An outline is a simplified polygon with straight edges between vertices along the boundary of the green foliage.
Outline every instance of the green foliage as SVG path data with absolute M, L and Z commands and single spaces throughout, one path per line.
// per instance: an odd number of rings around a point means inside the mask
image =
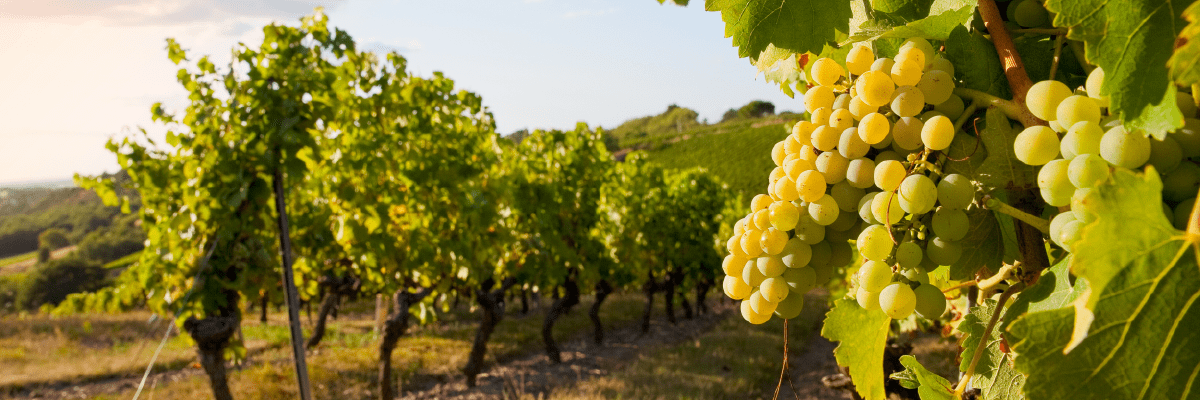
M 994 312 L 1000 312 L 1004 310 L 996 310 L 997 301 L 988 298 L 976 307 L 972 308 L 969 314 L 965 316 L 957 329 L 963 334 L 960 344 L 963 350 L 960 355 L 959 370 L 965 372 L 969 367 L 981 340 L 987 341 L 976 367 L 971 383 L 972 387 L 979 388 L 983 399 L 1020 399 L 1020 389 L 1024 384 L 1025 376 L 1015 371 L 1012 366 L 1013 356 L 1003 349 L 1000 331 L 994 328 L 984 339 L 986 327 Z
M 44 304 L 54 305 L 66 298 L 69 294 L 97 290 L 105 285 L 106 271 L 99 263 L 76 256 L 69 256 L 39 265 L 26 276 L 15 301 L 19 308 L 30 310 L 36 309 Z
M 40 264 L 50 261 L 52 250 L 49 246 L 40 246 L 37 252 L 37 257 L 36 262 Z
M 1112 3 L 1100 0 L 1048 0 L 1045 8 L 1058 15 L 1054 18 L 1054 26 L 1069 27 L 1068 39 L 1085 42 L 1087 60 L 1106 71 L 1101 94 L 1111 96 L 1112 109 L 1119 113 L 1126 126 L 1147 131 L 1160 139 L 1168 132 L 1183 125 L 1183 117 L 1174 101 L 1176 90 L 1169 76 L 1166 66 L 1174 48 L 1176 37 L 1186 25 L 1180 14 L 1189 4 L 1191 0 L 1134 0 L 1118 3 Z
M 961 87 L 982 91 L 1005 99 L 1011 96 L 1011 91 L 1005 78 L 1000 59 L 992 43 L 979 32 L 970 32 L 965 28 L 956 27 L 951 33 L 946 42 L 945 56 L 956 66 L 956 77 L 962 80 Z
M 775 107 L 772 103 L 760 100 L 753 100 L 737 110 L 737 116 L 740 118 L 761 118 L 767 116 L 774 115 Z
M 893 375 L 891 378 L 901 380 L 902 385 L 908 388 L 917 388 L 921 400 L 948 400 L 955 399 L 952 388 L 948 380 L 926 369 L 911 355 L 905 355 L 900 357 L 900 362 L 906 369 Z
M 884 391 L 883 358 L 891 319 L 880 310 L 865 310 L 852 299 L 841 299 L 834 302 L 834 306 L 827 315 L 821 333 L 823 337 L 840 343 L 834 351 L 838 365 L 848 367 L 857 393 L 866 400 L 881 400 L 887 397 Z
M 1188 86 L 1200 83 L 1200 68 L 1196 68 L 1200 63 L 1200 3 L 1193 3 L 1184 12 L 1182 17 L 1190 23 L 1179 32 L 1179 41 L 1183 43 L 1176 47 L 1174 53 L 1169 60 L 1171 75 L 1177 85 Z M 1194 97 L 1198 93 L 1193 93 Z
M 857 32 L 849 39 L 854 42 L 893 38 L 906 39 L 912 37 L 920 37 L 928 39 L 946 40 L 957 27 L 970 25 L 977 2 L 962 0 L 946 0 L 926 1 L 875 1 L 863 5 L 870 8 L 867 12 L 873 17 L 856 26 Z
M 1073 398 L 1092 399 L 1152 397 L 1157 398 L 1186 398 L 1200 355 L 1192 344 L 1199 339 L 1200 315 L 1193 305 L 1200 296 L 1200 270 L 1191 244 L 1179 238 L 1163 217 L 1144 214 L 1139 218 L 1104 217 L 1085 228 L 1071 264 L 1073 269 L 1086 264 L 1087 268 L 1078 272 L 1088 281 L 1093 298 L 1094 314 L 1079 306 L 1029 313 L 1009 326 L 1013 350 L 1022 356 L 1016 359 L 1015 369 L 1029 375 L 1024 390 L 1029 399 Z M 1117 171 L 1110 183 L 1102 184 L 1088 200 L 1100 212 L 1114 212 L 1118 209 L 1147 211 L 1145 206 L 1158 203 L 1158 175 Z M 1120 223 L 1122 231 L 1113 231 L 1110 226 Z
M 42 232 L 38 237 L 39 247 L 48 247 L 52 249 L 56 249 L 69 246 L 70 242 L 66 235 L 65 231 L 59 228 L 51 228 Z
M 852 15 L 849 2 L 809 0 L 792 1 L 776 0 L 707 0 L 704 8 L 709 11 L 719 11 L 725 24 L 726 37 L 731 37 L 740 57 L 756 57 L 771 45 L 798 53 L 820 53 L 826 43 L 836 41 L 838 31 L 843 35 L 849 32 L 849 20 Z
M 770 152 L 773 145 L 789 135 L 783 128 L 787 125 L 771 124 L 755 128 L 749 123 L 723 125 L 724 129 L 712 133 L 702 134 L 697 131 L 691 139 L 675 143 L 663 149 L 647 152 L 647 159 L 666 168 L 683 169 L 702 167 L 730 186 L 730 190 L 735 194 L 740 194 L 747 198 L 764 191 L 764 185 L 774 164 L 770 157 Z
M 681 133 L 701 125 L 697 120 L 698 113 L 690 109 L 672 104 L 661 114 L 637 118 L 626 121 L 609 132 L 611 136 L 617 139 L 620 144 L 631 139 L 636 139 Z

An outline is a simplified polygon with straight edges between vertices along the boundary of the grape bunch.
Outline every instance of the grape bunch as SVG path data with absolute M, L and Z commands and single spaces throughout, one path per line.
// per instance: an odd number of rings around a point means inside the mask
M 1163 177 L 1163 213 L 1179 229 L 1185 229 L 1200 186 L 1200 167 L 1195 162 L 1200 159 L 1200 119 L 1196 119 L 1196 107 L 1191 94 L 1179 92 L 1175 100 L 1186 117 L 1184 127 L 1168 134 L 1162 141 L 1148 136 L 1144 132 L 1128 131 L 1116 116 L 1108 113 L 1109 97 L 1102 94 L 1100 86 L 1104 79 L 1104 71 L 1097 67 L 1089 75 L 1083 88 L 1073 91 L 1063 82 L 1049 80 L 1036 83 L 1029 90 L 1025 104 L 1035 116 L 1047 121 L 1050 126 L 1034 126 L 1024 129 L 1014 140 L 1014 153 L 1019 160 L 1029 165 L 1038 166 L 1037 183 L 1042 197 L 1048 205 L 1062 209 L 1051 221 L 1049 234 L 1052 242 L 1070 252 L 1084 225 L 1097 218 L 1095 213 L 1088 211 L 1084 200 L 1097 184 L 1106 180 L 1114 168 L 1137 169 L 1150 166 Z
M 725 294 L 741 302 L 742 317 L 757 325 L 775 316 L 786 319 L 795 318 L 803 307 L 803 293 L 828 282 L 837 270 L 854 262 L 852 239 L 864 261 L 854 277 L 854 296 L 864 309 L 881 309 L 894 319 L 905 319 L 915 311 L 929 320 L 942 316 L 948 304 L 941 290 L 929 283 L 928 271 L 956 262 L 964 252 L 958 241 L 966 236 L 970 221 L 965 211 L 974 201 L 974 186 L 966 176 L 940 172 L 957 128 L 955 122 L 964 112 L 963 100 L 953 93 L 955 86 L 953 66 L 922 38 L 907 39 L 894 58 L 877 58 L 869 46 L 852 47 L 843 66 L 833 59 L 821 58 L 812 63 L 809 81 L 815 83 L 803 96 L 810 120 L 795 122 L 788 137 L 773 147 L 772 158 L 777 167 L 771 172 L 767 192 L 753 197 L 750 214 L 738 221 L 727 243 L 729 254 L 723 262 Z

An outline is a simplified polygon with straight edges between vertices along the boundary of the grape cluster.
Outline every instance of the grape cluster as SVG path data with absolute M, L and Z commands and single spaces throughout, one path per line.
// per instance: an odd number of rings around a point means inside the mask
M 864 308 L 881 309 L 894 319 L 906 318 L 915 311 L 926 318 L 938 318 L 946 310 L 947 301 L 939 289 L 929 283 L 928 271 L 958 261 L 964 249 L 956 242 L 966 236 L 969 224 L 965 209 L 973 204 L 974 186 L 964 175 L 941 173 L 939 165 L 956 134 L 954 121 L 964 113 L 963 100 L 954 94 L 953 66 L 922 38 L 906 40 L 894 59 L 877 58 L 869 47 L 857 46 L 849 50 L 844 67 L 828 57 L 814 61 L 808 81 L 815 83 L 803 96 L 811 120 L 795 122 L 788 137 L 774 146 L 771 157 L 777 166 L 770 175 L 767 193 L 755 196 L 751 203 L 751 213 L 736 223 L 733 236 L 727 242 L 728 255 L 724 261 L 724 291 L 729 297 L 740 301 L 743 318 L 756 325 L 767 321 L 772 315 L 787 319 L 796 317 L 803 306 L 803 293 L 828 282 L 837 268 L 854 262 L 852 239 L 864 261 L 852 281 L 856 283 L 855 297 Z
M 1063 82 L 1049 80 L 1036 83 L 1029 90 L 1025 104 L 1035 116 L 1049 122 L 1049 126 L 1034 126 L 1026 128 L 1015 138 L 1014 151 L 1017 158 L 1028 165 L 1040 166 L 1036 180 L 1042 197 L 1049 206 L 1065 209 L 1051 219 L 1049 235 L 1052 241 L 1069 252 L 1084 226 L 1095 218 L 1095 213 L 1087 212 L 1085 198 L 1096 185 L 1106 180 L 1114 168 L 1139 169 L 1148 165 L 1163 176 L 1163 211 L 1178 229 L 1185 229 L 1200 186 L 1200 167 L 1195 162 L 1200 159 L 1200 120 L 1196 119 L 1196 108 L 1193 98 L 1187 93 L 1177 93 L 1176 101 L 1186 117 L 1184 127 L 1168 134 L 1162 141 L 1148 136 L 1144 132 L 1126 130 L 1115 115 L 1107 113 L 1109 98 L 1101 93 L 1104 71 L 1098 68 L 1090 73 L 1083 88 L 1073 91 Z

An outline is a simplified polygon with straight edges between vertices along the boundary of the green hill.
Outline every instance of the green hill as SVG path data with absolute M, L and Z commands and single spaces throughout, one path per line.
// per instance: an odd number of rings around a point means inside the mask
M 707 126 L 684 132 L 678 136 L 679 140 L 672 143 L 668 143 L 647 152 L 650 160 L 668 168 L 689 168 L 698 166 L 708 169 L 730 185 L 730 189 L 742 194 L 745 200 L 756 194 L 765 193 L 770 172 L 775 166 L 770 156 L 772 146 L 787 137 L 785 123 L 791 120 L 780 115 L 752 120 L 742 120 Z
M 621 148 L 626 148 L 651 139 L 678 134 L 702 125 L 697 121 L 698 113 L 690 109 L 672 104 L 661 114 L 631 119 L 612 129 L 610 133 L 618 140 Z

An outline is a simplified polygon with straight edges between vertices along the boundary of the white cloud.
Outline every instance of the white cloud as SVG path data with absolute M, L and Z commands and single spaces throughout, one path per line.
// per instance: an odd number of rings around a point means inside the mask
M 268 18 L 289 17 L 311 13 L 314 7 L 321 6 L 329 8 L 341 5 L 344 0 L 116 0 L 102 1 L 68 0 L 52 2 L 0 2 L 0 17 L 29 20 L 51 21 L 61 23 L 74 23 L 99 22 L 105 25 L 128 26 L 169 26 L 202 22 L 221 22 L 240 17 L 264 17 Z
M 611 8 L 606 10 L 583 10 L 571 11 L 563 14 L 563 18 L 571 19 L 573 18 L 589 16 L 601 16 L 614 13 L 619 10 L 615 8 Z

